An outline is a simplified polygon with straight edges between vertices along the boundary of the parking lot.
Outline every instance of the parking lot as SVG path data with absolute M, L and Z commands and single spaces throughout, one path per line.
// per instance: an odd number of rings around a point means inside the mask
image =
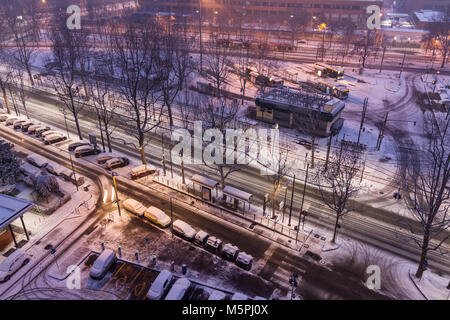
M 92 265 L 98 257 L 98 253 L 92 252 L 84 261 L 81 266 L 82 278 L 86 279 L 84 285 L 88 289 L 96 291 L 102 291 L 111 293 L 121 300 L 145 300 L 147 293 L 160 271 L 119 259 L 114 263 L 103 278 L 99 280 L 95 280 L 89 277 L 89 271 Z M 208 287 L 191 281 L 191 285 L 185 295 L 183 300 L 207 300 L 210 294 L 215 288 Z M 182 275 L 176 273 L 171 285 Z M 224 292 L 230 297 L 230 292 Z

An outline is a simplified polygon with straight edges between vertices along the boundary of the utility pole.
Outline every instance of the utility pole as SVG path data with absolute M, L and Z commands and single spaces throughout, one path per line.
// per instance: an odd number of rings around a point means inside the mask
M 174 238 L 173 229 L 173 208 L 172 199 L 176 196 L 172 195 L 170 197 L 170 203 L 171 219 L 171 233 L 172 239 Z
M 161 134 L 162 148 L 162 160 L 161 160 L 163 167 L 164 176 L 166 176 L 166 172 L 165 155 L 164 140 L 164 136 L 165 135 Z
M 116 179 L 115 179 L 118 174 L 112 171 L 107 171 L 112 177 L 114 190 L 115 192 L 115 203 L 116 201 L 119 216 L 121 217 L 120 202 L 118 195 L 117 188 Z
M 367 96 L 364 100 L 362 113 L 360 126 L 358 135 L 357 144 L 359 147 L 360 139 L 361 131 L 362 131 L 364 123 L 366 112 L 367 107 L 368 103 L 368 99 Z
M 325 167 L 325 171 L 327 171 L 329 160 L 330 153 L 331 149 L 332 141 L 332 136 L 330 133 L 329 140 L 327 146 L 327 153 Z
M 379 151 L 381 147 L 382 141 L 384 136 L 384 132 L 386 125 L 388 117 L 389 112 L 387 112 L 385 116 L 385 120 L 384 121 L 381 130 L 380 128 L 380 132 L 377 143 L 377 150 Z
M 71 152 L 69 152 L 69 154 L 72 170 L 77 191 L 79 190 L 78 183 L 75 172 L 74 167 L 72 156 Z
M 308 179 L 309 168 L 309 164 L 308 162 L 307 166 L 305 178 L 304 183 L 304 187 L 303 191 L 302 200 L 300 211 L 299 219 L 297 229 L 296 240 L 296 244 L 298 240 L 298 236 L 300 225 L 301 217 L 303 210 L 305 196 L 307 183 Z
M 285 186 L 285 192 L 283 204 L 282 222 L 283 223 L 284 223 L 284 219 L 286 203 L 287 199 L 287 193 L 288 187 L 290 183 L 290 180 L 288 180 L 284 186 Z
M 384 46 L 383 49 L 382 58 L 380 67 L 380 71 L 379 71 L 381 74 L 382 70 L 384 61 L 386 49 L 386 46 Z
M 293 180 L 293 184 L 292 188 L 290 204 L 289 217 L 288 226 L 291 226 L 291 219 L 293 203 L 294 194 L 295 186 L 296 177 L 294 174 Z
M 404 53 L 403 59 L 401 65 L 401 67 L 399 75 L 399 80 L 401 77 L 401 75 L 403 71 L 405 59 L 406 59 L 406 50 Z
M 102 145 L 103 149 L 103 152 L 106 152 L 104 138 L 102 125 L 100 113 L 97 107 L 96 110 L 98 118 L 99 128 L 101 136 Z

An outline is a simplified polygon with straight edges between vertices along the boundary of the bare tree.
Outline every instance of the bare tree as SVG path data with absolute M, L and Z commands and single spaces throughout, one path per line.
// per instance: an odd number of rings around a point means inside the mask
M 366 66 L 367 59 L 371 56 L 376 47 L 375 45 L 376 41 L 376 31 L 372 30 L 366 30 L 365 35 L 354 44 L 354 48 L 352 52 L 353 55 L 359 56 L 361 63 L 361 72 L 363 71 Z
M 333 150 L 326 169 L 324 164 L 317 167 L 315 177 L 322 200 L 335 214 L 335 220 L 333 236 L 331 243 L 335 242 L 338 228 L 340 227 L 339 222 L 342 217 L 354 209 L 349 204 L 349 200 L 356 195 L 360 188 L 360 180 L 358 176 L 362 167 L 363 163 L 360 150 L 354 148 L 353 146 L 346 144 L 342 141 L 339 149 Z
M 207 52 L 205 56 L 206 64 L 207 68 L 208 68 L 207 72 L 212 81 L 217 93 L 217 98 L 221 98 L 221 93 L 225 86 L 229 75 L 229 65 L 231 64 L 230 57 L 230 50 L 227 46 L 223 46 L 218 43 L 217 38 L 209 43 Z
M 449 238 L 450 217 L 449 212 L 450 202 L 450 135 L 449 120 L 437 119 L 431 115 L 426 119 L 425 130 L 428 140 L 420 152 L 408 153 L 409 159 L 405 161 L 406 167 L 403 172 L 402 183 L 406 201 L 411 208 L 415 219 L 419 222 L 418 227 L 409 226 L 413 240 L 421 250 L 420 260 L 416 273 L 416 277 L 421 278 L 426 266 L 426 260 L 429 252 L 438 250 Z
M 441 64 L 441 68 L 444 68 L 448 56 L 450 51 L 450 6 L 448 6 L 446 12 L 435 16 L 432 23 L 429 24 L 427 28 L 429 32 L 430 36 L 433 40 L 435 45 L 441 53 L 443 58 Z
M 297 38 L 298 34 L 303 34 L 308 26 L 309 26 L 311 21 L 312 16 L 309 12 L 302 10 L 304 11 L 297 11 L 290 15 L 288 19 L 287 20 L 287 24 L 290 30 L 291 34 L 291 41 L 293 48 L 295 45 L 295 39 Z
M 24 81 L 24 77 L 25 77 L 24 71 L 21 66 L 17 64 L 13 64 L 11 67 L 11 73 L 10 71 L 11 79 L 11 84 L 15 87 L 15 91 L 16 91 L 19 99 L 25 112 L 27 118 L 30 119 L 26 103 L 28 99 L 28 97 L 26 93 L 26 89 Z
M 276 219 L 276 209 L 277 197 L 279 193 L 283 187 L 285 178 L 288 174 L 290 170 L 290 167 L 288 163 L 288 155 L 289 151 L 285 148 L 274 148 L 272 149 L 269 145 L 269 152 L 267 153 L 267 157 L 270 164 L 269 173 L 267 177 L 272 187 L 271 194 L 272 192 L 272 219 Z M 262 165 L 267 165 L 267 162 L 264 164 Z
M 137 146 L 131 142 L 124 141 L 125 144 L 133 145 L 140 153 L 142 164 L 146 164 L 147 162 L 144 148 L 148 142 L 146 135 L 161 124 L 161 118 L 162 114 L 161 109 L 156 105 L 159 97 L 155 91 L 158 85 L 157 79 L 161 78 L 161 71 L 158 67 L 161 55 L 159 35 L 161 30 L 161 26 L 154 21 L 148 21 L 138 24 L 128 20 L 122 26 L 124 32 L 112 35 L 114 64 L 116 68 L 115 74 L 120 80 L 118 83 L 118 89 L 120 96 L 125 103 L 121 106 L 117 113 L 119 121 L 125 131 L 136 139 L 138 143 Z M 158 108 L 158 118 L 152 121 L 152 113 Z

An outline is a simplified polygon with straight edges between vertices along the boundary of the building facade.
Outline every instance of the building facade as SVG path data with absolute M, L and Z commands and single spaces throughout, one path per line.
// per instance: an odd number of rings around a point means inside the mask
M 382 7 L 384 0 L 140 0 L 140 7 L 142 11 L 152 12 L 199 15 L 201 7 L 202 20 L 210 21 L 218 23 L 220 21 L 226 24 L 235 24 L 240 21 L 245 21 L 245 23 L 274 23 L 284 24 L 289 23 L 289 19 L 300 19 L 300 15 L 306 15 L 313 20 L 340 21 L 352 21 L 356 23 L 361 23 L 367 18 L 366 8 L 371 5 L 377 5 Z

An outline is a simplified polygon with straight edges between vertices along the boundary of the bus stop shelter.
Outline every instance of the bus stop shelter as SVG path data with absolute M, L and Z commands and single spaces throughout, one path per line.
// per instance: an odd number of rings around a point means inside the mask
M 19 218 L 20 218 L 27 240 L 29 240 L 29 236 L 23 219 L 23 215 L 32 208 L 34 204 L 30 202 L 17 198 L 1 194 L 0 195 L 0 230 L 3 230 L 4 228 L 8 228 L 16 248 L 19 246 L 11 225 L 12 222 Z
M 250 203 L 253 196 L 253 195 L 249 193 L 230 186 L 226 186 L 223 190 L 222 192 L 224 196 L 224 200 L 226 201 L 227 196 L 231 198 L 232 199 L 233 209 L 237 209 L 239 205 L 239 202 L 242 202 L 243 204 L 242 212 L 245 213 L 245 206 L 246 202 L 248 205 L 248 209 L 250 209 Z
M 196 190 L 195 186 L 198 185 L 200 186 L 200 191 L 202 199 L 206 201 L 213 202 L 213 197 L 212 194 L 213 190 L 215 190 L 215 197 L 214 199 L 217 199 L 217 187 L 219 183 L 216 181 L 200 175 L 195 175 L 190 179 L 193 183 L 193 190 L 195 195 Z

